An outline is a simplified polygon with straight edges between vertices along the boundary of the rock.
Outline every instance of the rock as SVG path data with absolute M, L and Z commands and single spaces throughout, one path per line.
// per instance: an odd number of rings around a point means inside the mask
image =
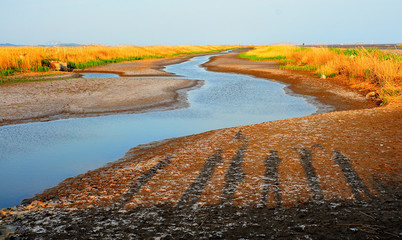
M 68 68 L 67 63 L 59 61 L 50 61 L 50 64 L 51 68 L 55 69 L 57 71 L 68 71 Z
M 378 93 L 377 93 L 373 91 L 371 92 L 370 92 L 366 95 L 366 99 L 375 99 L 379 97 Z
M 20 227 L 18 226 L 4 225 L 2 226 L 0 226 L 0 239 L 8 239 L 8 237 L 17 234 L 21 234 L 25 231 Z
M 45 229 L 39 226 L 35 226 L 32 230 L 32 232 L 37 233 L 44 233 L 47 231 Z
M 320 78 L 321 79 L 326 79 L 326 75 L 322 74 Z
M 0 218 L 7 216 L 8 210 L 9 209 L 4 208 L 2 209 L 0 209 Z

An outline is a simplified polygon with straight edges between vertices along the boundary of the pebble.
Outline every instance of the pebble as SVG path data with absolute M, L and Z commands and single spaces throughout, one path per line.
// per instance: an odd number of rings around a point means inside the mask
M 15 234 L 20 234 L 24 232 L 24 231 L 21 227 L 17 226 L 7 225 L 2 225 L 4 226 L 0 226 L 0 239 L 7 239 L 5 238 Z
M 372 91 L 373 92 L 369 92 L 366 96 L 367 99 L 374 99 L 379 97 L 379 96 L 376 92 Z

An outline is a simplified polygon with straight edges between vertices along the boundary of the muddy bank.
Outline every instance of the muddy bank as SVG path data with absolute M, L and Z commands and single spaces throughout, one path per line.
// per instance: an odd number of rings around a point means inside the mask
M 24 227 L 24 238 L 40 237 L 71 238 L 83 236 L 119 238 L 134 237 L 154 237 L 241 238 L 265 238 L 269 237 L 318 239 L 332 235 L 334 239 L 345 238 L 394 238 L 400 234 L 401 192 L 401 173 L 402 141 L 400 131 L 402 107 L 388 107 L 336 112 L 213 131 L 164 141 L 134 148 L 123 158 L 106 166 L 69 179 L 14 208 L 4 211 L 0 223 Z
M 272 61 L 252 61 L 238 57 L 240 50 L 232 53 L 214 57 L 208 62 L 202 65 L 211 71 L 239 73 L 252 75 L 258 77 L 282 82 L 288 85 L 289 93 L 291 94 L 295 93 L 314 97 L 313 104 L 322 103 L 322 104 L 334 106 L 336 110 L 346 110 L 377 107 L 377 103 L 369 101 L 364 97 L 365 93 L 356 92 L 352 90 L 338 81 L 328 80 L 322 80 L 308 72 L 281 70 L 279 68 L 279 64 Z
M 18 235 L 23 239 L 34 239 L 38 238 L 51 239 L 181 239 L 320 239 L 398 239 L 399 223 L 395 216 L 395 211 L 398 207 L 398 202 L 387 203 L 387 199 L 374 199 L 363 203 L 343 202 L 345 201 L 317 204 L 312 202 L 299 206 L 293 206 L 289 208 L 267 208 L 222 206 L 206 207 L 200 207 L 193 211 L 182 210 L 166 205 L 126 210 L 120 210 L 112 208 L 97 208 L 71 212 L 61 210 L 32 212 L 24 218 L 19 218 L 12 223 L 24 226 L 24 233 Z M 389 196 L 389 200 L 399 196 Z
M 78 72 L 72 73 L 58 73 L 41 76 L 37 74 L 20 76 L 33 81 L 14 83 L 8 83 L 0 85 L 0 91 L 2 108 L 0 108 L 0 126 L 5 125 L 39 121 L 46 121 L 72 117 L 86 117 L 110 114 L 121 112 L 135 113 L 158 109 L 174 109 L 187 106 L 185 92 L 180 90 L 193 88 L 202 85 L 201 81 L 168 78 L 160 79 L 155 78 L 139 79 L 122 78 L 110 79 L 81 79 Z M 177 57 L 179 58 L 155 59 L 148 59 L 89 68 L 84 72 L 103 72 L 114 73 L 124 76 L 176 76 L 162 70 L 166 65 L 177 64 L 186 61 L 191 57 Z
M 184 107 L 188 104 L 184 96 L 186 93 L 182 91 L 177 92 L 182 89 L 190 89 L 202 83 L 197 81 L 182 79 L 135 79 L 131 78 L 97 79 L 74 78 L 64 80 L 52 81 L 30 82 L 7 84 L 0 85 L 1 104 L 0 113 L 0 125 L 12 124 L 37 121 L 45 121 L 73 117 L 85 117 L 102 115 L 123 112 L 131 113 L 160 108 L 173 109 L 180 107 Z
M 87 68 L 81 71 L 76 69 L 74 72 L 91 72 L 108 73 L 112 73 L 117 74 L 123 77 L 129 77 L 152 76 L 176 76 L 175 74 L 164 71 L 165 66 L 174 64 L 178 64 L 184 62 L 188 60 L 192 57 L 202 55 L 198 54 L 199 55 L 177 57 L 175 58 L 149 59 L 127 62 L 105 65 Z

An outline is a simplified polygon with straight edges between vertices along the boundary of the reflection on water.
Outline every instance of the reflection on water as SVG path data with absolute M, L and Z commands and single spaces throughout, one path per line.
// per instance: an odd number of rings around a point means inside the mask
M 118 78 L 119 76 L 118 74 L 108 73 L 98 73 L 95 72 L 91 73 L 79 73 L 85 78 Z
M 39 123 L 34 123 L 6 126 L 0 127 L 0 208 L 18 204 L 22 199 L 31 197 L 35 194 L 55 185 L 64 179 L 99 167 L 123 156 L 131 147 L 153 141 L 180 136 L 203 132 L 208 130 L 309 115 L 315 112 L 316 108 L 303 98 L 286 95 L 281 84 L 245 75 L 209 72 L 198 66 L 208 60 L 209 56 L 202 56 L 181 64 L 167 66 L 166 70 L 191 79 L 205 80 L 205 84 L 201 88 L 189 92 L 188 97 L 190 104 L 189 108 L 170 111 L 155 112 L 139 114 L 123 114 L 90 118 L 68 119 Z M 110 76 L 101 74 L 97 77 Z

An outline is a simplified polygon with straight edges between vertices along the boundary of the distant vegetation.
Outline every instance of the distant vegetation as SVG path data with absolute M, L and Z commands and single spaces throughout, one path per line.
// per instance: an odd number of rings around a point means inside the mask
M 277 45 L 273 46 L 261 46 L 240 55 L 242 57 L 254 60 L 276 60 L 282 63 L 281 69 L 300 70 L 309 71 L 328 80 L 332 78 L 343 81 L 350 86 L 365 91 L 373 91 L 377 92 L 384 103 L 395 102 L 402 102 L 402 58 L 400 55 L 379 50 L 380 49 L 366 49 L 364 48 L 350 49 L 304 47 L 300 47 L 289 45 Z
M 102 46 L 88 46 L 66 47 L 0 47 L 0 77 L 3 76 L 13 75 L 17 73 L 30 72 L 46 72 L 51 70 L 50 61 L 56 61 L 65 62 L 70 69 L 84 69 L 88 67 L 120 62 L 151 58 L 173 57 L 178 55 L 185 54 L 205 53 L 235 48 L 239 46 L 220 46 L 213 45 L 209 46 L 151 46 L 147 47 L 127 46 L 118 46 L 114 47 Z

